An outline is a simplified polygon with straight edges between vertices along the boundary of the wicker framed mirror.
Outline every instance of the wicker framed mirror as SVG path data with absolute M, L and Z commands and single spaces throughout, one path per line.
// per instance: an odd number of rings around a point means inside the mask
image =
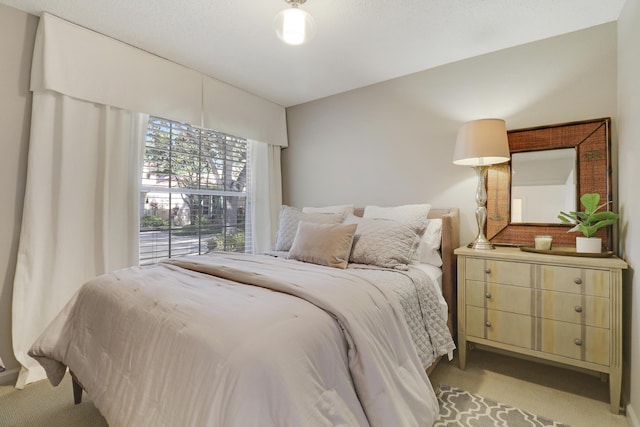
M 571 148 L 575 149 L 575 165 L 573 181 L 574 187 L 569 191 L 575 191 L 575 197 L 571 198 L 577 204 L 570 210 L 583 210 L 579 205 L 580 194 L 589 193 L 600 193 L 602 203 L 612 200 L 610 118 L 596 119 L 529 128 L 512 130 L 508 131 L 510 153 L 541 152 Z M 487 178 L 487 238 L 494 243 L 521 245 L 533 245 L 534 235 L 551 235 L 555 246 L 575 246 L 575 238 L 579 233 L 567 233 L 570 226 L 559 223 L 542 223 L 516 222 L 512 220 L 512 169 L 511 162 L 495 165 L 489 168 Z M 613 227 L 609 226 L 599 231 L 598 236 L 602 238 L 606 250 L 613 250 Z M 564 206 L 560 206 L 557 211 L 564 210 Z M 613 207 L 609 203 L 608 210 Z

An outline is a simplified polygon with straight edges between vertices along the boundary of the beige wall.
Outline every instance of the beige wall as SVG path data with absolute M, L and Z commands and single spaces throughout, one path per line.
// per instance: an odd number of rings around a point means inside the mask
M 0 183 L 3 205 L 0 212 L 0 355 L 8 370 L 3 377 L 0 373 L 0 383 L 14 374 L 18 366 L 13 356 L 11 341 L 11 309 L 13 280 L 20 229 L 26 174 L 26 168 L 31 109 L 31 95 L 28 89 L 33 47 L 38 18 L 0 4 L 0 121 L 2 153 L 0 157 Z
M 614 130 L 616 125 L 616 24 L 613 23 L 477 57 L 300 105 L 287 109 L 290 148 L 283 150 L 283 196 L 285 203 L 301 206 L 343 203 L 392 205 L 427 201 L 437 206 L 458 206 L 462 213 L 461 236 L 463 242 L 471 241 L 477 229 L 474 218 L 476 178 L 472 168 L 453 165 L 451 160 L 458 127 L 465 121 L 490 117 L 504 118 L 509 129 L 602 117 L 612 117 Z
M 634 269 L 640 265 L 640 223 L 640 200 L 637 186 L 640 181 L 640 169 L 638 165 L 640 158 L 640 58 L 638 43 L 640 39 L 640 0 L 627 0 L 618 23 L 618 120 L 619 142 L 619 201 L 621 217 L 621 247 L 623 255 L 631 267 L 625 276 L 624 309 L 626 327 L 624 331 L 625 345 L 624 359 L 626 363 L 624 369 L 625 379 L 624 390 L 625 396 L 630 403 L 627 413 L 634 427 L 640 427 L 640 283 Z

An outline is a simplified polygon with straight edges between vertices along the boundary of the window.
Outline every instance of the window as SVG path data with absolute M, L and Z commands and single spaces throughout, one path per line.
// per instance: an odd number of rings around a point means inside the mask
M 207 129 L 201 129 L 187 124 L 151 117 L 146 134 L 144 162 L 141 176 L 140 261 L 140 265 L 151 264 L 162 259 L 185 255 L 200 254 L 213 250 L 244 252 L 251 244 L 244 226 L 249 223 L 247 215 L 247 184 L 250 179 L 247 158 L 247 140 Z

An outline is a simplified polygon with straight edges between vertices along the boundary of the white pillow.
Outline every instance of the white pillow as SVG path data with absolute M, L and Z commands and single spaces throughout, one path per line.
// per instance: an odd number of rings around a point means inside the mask
M 302 221 L 314 223 L 331 224 L 341 223 L 344 219 L 341 215 L 324 213 L 303 213 L 300 209 L 282 204 L 279 219 L 279 226 L 276 239 L 276 243 L 274 249 L 276 251 L 289 251 L 295 238 L 299 223 Z
M 348 205 L 338 205 L 322 207 L 304 207 L 302 210 L 303 213 L 315 213 L 336 214 L 341 215 L 344 219 L 349 215 L 354 213 L 354 204 Z
M 431 204 L 412 204 L 408 205 L 404 205 L 393 207 L 365 206 L 363 218 L 376 218 L 393 220 L 401 222 L 413 222 L 417 220 L 426 220 L 431 207 Z
M 417 261 L 439 267 L 441 267 L 443 262 L 440 253 L 442 230 L 442 219 L 438 218 L 428 220 L 426 231 L 421 239 L 420 246 L 418 250 Z

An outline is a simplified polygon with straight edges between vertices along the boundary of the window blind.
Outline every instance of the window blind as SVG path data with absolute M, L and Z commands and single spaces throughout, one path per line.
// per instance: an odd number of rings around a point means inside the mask
M 246 139 L 161 118 L 151 117 L 146 135 L 144 163 L 141 181 L 140 264 L 149 264 L 165 258 L 194 254 L 201 254 L 212 250 L 245 251 L 245 247 L 250 247 L 250 234 L 247 230 L 247 184 L 250 178 Z

